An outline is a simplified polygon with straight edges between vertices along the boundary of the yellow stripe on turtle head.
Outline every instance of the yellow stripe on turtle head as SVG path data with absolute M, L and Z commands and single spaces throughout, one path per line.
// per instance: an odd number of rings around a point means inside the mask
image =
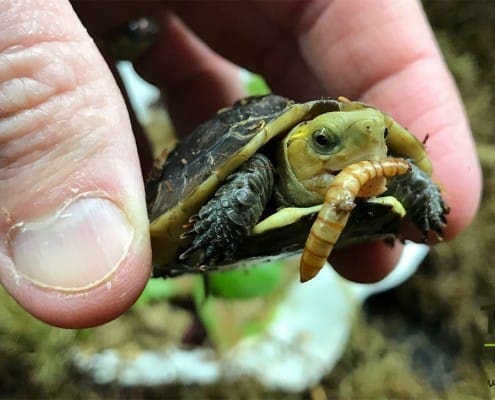
M 391 153 L 396 156 L 400 156 L 411 159 L 414 164 L 430 175 L 432 174 L 432 165 L 425 150 L 424 145 L 413 135 L 405 128 L 396 122 L 390 117 L 384 113 L 386 124 L 387 124 L 388 134 L 386 141 L 388 147 Z

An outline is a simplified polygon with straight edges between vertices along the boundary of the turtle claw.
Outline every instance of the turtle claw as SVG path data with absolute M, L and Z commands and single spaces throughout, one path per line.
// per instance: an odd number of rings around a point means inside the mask
M 193 215 L 189 217 L 189 223 L 192 223 L 193 224 L 199 220 L 200 218 L 199 214 L 193 214 Z
M 415 206 L 414 210 L 407 210 L 410 214 L 409 217 L 416 226 L 417 226 L 421 233 L 423 241 L 427 244 L 434 240 L 431 235 L 433 233 L 436 240 L 441 241 L 443 240 L 443 232 L 447 222 L 445 215 L 448 213 L 448 208 L 445 207 L 441 197 L 429 198 L 426 200 L 420 196 L 421 198 Z
M 203 267 L 206 263 L 205 262 L 205 250 L 202 248 L 193 244 L 183 252 L 179 255 L 179 260 L 184 261 L 189 259 L 194 256 L 194 263 L 190 263 L 196 266 L 196 268 L 198 268 L 203 265 Z
M 188 258 L 198 249 L 193 246 L 192 246 L 188 248 L 183 252 L 179 255 L 179 260 L 183 261 L 188 259 Z
M 181 239 L 186 239 L 196 234 L 196 232 L 193 226 L 183 226 L 185 229 L 189 228 L 189 229 L 182 233 L 179 237 Z
M 439 190 L 436 188 L 430 188 L 431 194 L 427 195 L 422 207 L 418 206 L 424 213 L 424 221 L 421 227 L 424 228 L 423 235 L 425 239 L 430 231 L 434 232 L 438 240 L 443 240 L 443 232 L 447 222 L 446 216 L 450 210 L 448 206 L 446 206 L 442 198 Z
M 443 230 L 447 224 L 446 216 L 449 212 L 449 208 L 444 202 L 439 188 L 436 184 L 432 182 L 429 176 L 417 166 L 411 163 L 411 172 L 391 179 L 388 184 L 387 194 L 392 195 L 398 199 L 403 205 L 406 210 L 408 218 L 414 223 L 421 233 L 425 243 L 429 242 L 428 237 L 431 231 L 435 234 L 438 240 L 442 240 L 443 234 Z

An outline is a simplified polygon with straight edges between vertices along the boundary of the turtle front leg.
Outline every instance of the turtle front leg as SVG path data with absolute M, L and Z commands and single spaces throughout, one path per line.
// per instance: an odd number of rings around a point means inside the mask
M 272 193 L 274 181 L 272 164 L 268 158 L 262 154 L 258 153 L 254 155 L 226 179 L 225 183 L 216 191 L 215 196 L 204 205 L 197 214 L 192 217 L 188 229 L 180 238 L 194 237 L 189 247 L 179 256 L 179 260 L 187 260 L 188 264 L 198 268 L 203 268 L 227 261 L 231 258 L 245 237 L 250 235 L 252 229 L 259 220 Z
M 383 195 L 391 195 L 398 199 L 404 207 L 409 218 L 418 228 L 421 232 L 426 242 L 429 230 L 435 232 L 438 237 L 441 238 L 446 224 L 446 215 L 449 211 L 448 207 L 444 202 L 439 187 L 431 180 L 430 176 L 411 162 L 411 170 L 407 173 L 403 175 L 397 176 L 389 180 L 387 192 Z

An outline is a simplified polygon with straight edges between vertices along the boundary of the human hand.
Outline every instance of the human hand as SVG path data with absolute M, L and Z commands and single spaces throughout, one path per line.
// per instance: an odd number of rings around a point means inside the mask
M 1 151 L 0 188 L 3 198 L 1 282 L 10 294 L 25 308 L 40 319 L 59 326 L 78 327 L 100 324 L 122 313 L 135 300 L 149 277 L 150 254 L 143 186 L 130 125 L 124 105 L 108 70 L 67 2 L 6 1 L 0 11 L 1 41 L 0 121 L 4 140 Z M 155 15 L 162 27 L 155 44 L 137 66 L 142 75 L 167 93 L 171 113 L 180 132 L 186 132 L 218 109 L 245 95 L 236 66 L 225 58 L 264 75 L 274 92 L 301 100 L 327 95 L 343 95 L 377 105 L 422 138 L 429 133 L 428 149 L 434 163 L 435 177 L 445 189 L 451 212 L 445 237 L 453 237 L 469 223 L 476 211 L 481 186 L 479 169 L 462 106 L 453 83 L 441 59 L 419 5 L 414 2 L 365 2 L 336 0 L 332 2 L 173 3 L 174 11 L 225 59 L 196 38 L 179 20 L 155 3 L 77 3 L 73 4 L 92 35 L 96 36 L 135 16 Z M 340 251 L 333 263 L 344 275 L 359 280 L 374 280 L 387 274 L 400 254 L 400 245 L 391 249 L 373 243 L 360 253 L 368 265 L 356 271 L 356 252 Z M 191 116 L 190 110 L 203 110 Z
M 246 95 L 239 81 L 238 65 L 262 74 L 274 92 L 298 100 L 309 100 L 324 96 L 336 97 L 342 95 L 369 103 L 388 113 L 422 140 L 428 135 L 426 146 L 434 165 L 434 178 L 444 190 L 447 203 L 451 208 L 445 233 L 445 239 L 452 238 L 468 225 L 477 210 L 481 188 L 481 175 L 465 113 L 454 82 L 444 63 L 420 4 L 414 0 L 365 2 L 359 1 L 320 1 L 266 2 L 173 2 L 169 5 L 184 23 L 161 9 L 152 11 L 161 24 L 161 32 L 153 47 L 137 66 L 143 76 L 166 92 L 172 117 L 180 133 L 190 132 L 197 124 L 214 115 L 215 111 Z M 355 281 L 369 282 L 381 279 L 395 266 L 402 251 L 402 246 L 399 242 L 392 248 L 382 241 L 334 251 L 331 256 L 332 265 L 344 276 Z M 108 17 L 106 26 L 91 18 L 91 12 L 86 19 L 95 29 L 108 30 L 115 21 Z

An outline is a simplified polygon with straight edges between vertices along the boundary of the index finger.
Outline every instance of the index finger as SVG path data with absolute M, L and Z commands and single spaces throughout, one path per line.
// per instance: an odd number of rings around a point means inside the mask
M 422 140 L 428 135 L 427 150 L 433 162 L 435 179 L 443 187 L 450 210 L 445 238 L 453 237 L 466 227 L 474 217 L 479 203 L 481 188 L 481 173 L 465 112 L 456 87 L 443 59 L 419 2 L 412 0 L 378 0 L 365 2 L 358 0 L 321 0 L 308 2 L 217 2 L 213 8 L 210 3 L 171 3 L 174 9 L 192 29 L 210 46 L 225 57 L 264 76 L 276 92 L 299 100 L 319 97 L 325 93 L 333 97 L 341 95 L 354 99 L 360 99 L 382 109 Z
M 445 234 L 447 238 L 454 236 L 468 225 L 475 215 L 479 203 L 481 188 L 481 178 L 480 169 L 467 119 L 455 84 L 444 62 L 419 2 L 407 0 L 391 2 L 384 0 L 370 2 L 337 0 L 332 2 L 313 2 L 300 19 L 303 27 L 299 32 L 299 42 L 301 51 L 310 68 L 330 94 L 343 94 L 372 104 L 388 113 L 422 140 L 428 135 L 427 149 L 434 166 L 434 179 L 438 181 L 444 190 L 446 199 L 451 209 Z

